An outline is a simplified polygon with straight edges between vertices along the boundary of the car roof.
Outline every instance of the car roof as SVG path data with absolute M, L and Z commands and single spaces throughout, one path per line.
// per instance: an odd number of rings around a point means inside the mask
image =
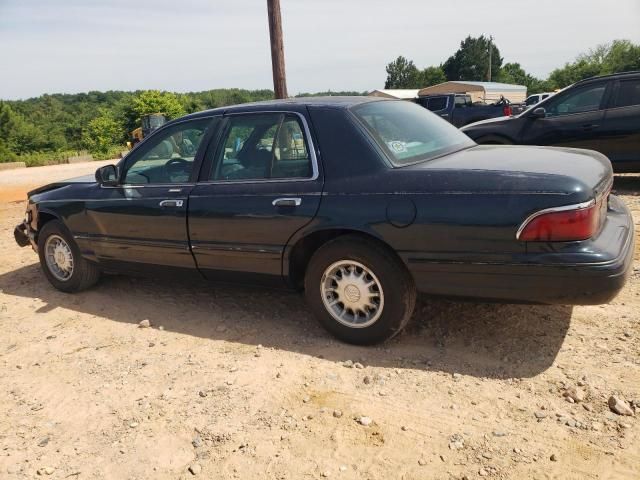
M 640 71 L 630 71 L 626 72 L 621 72 L 603 75 L 596 76 L 581 80 L 577 81 L 574 85 L 577 85 L 590 82 L 604 79 L 621 78 L 628 76 L 640 76 Z
M 251 111 L 257 112 L 261 111 L 282 110 L 290 109 L 294 111 L 302 110 L 309 106 L 320 107 L 326 107 L 340 109 L 347 109 L 353 106 L 365 103 L 380 101 L 394 101 L 396 100 L 369 96 L 320 96 L 318 97 L 300 97 L 285 99 L 277 99 L 226 106 L 215 108 L 194 113 L 181 117 L 179 120 L 192 119 L 214 115 L 221 115 L 224 113 Z

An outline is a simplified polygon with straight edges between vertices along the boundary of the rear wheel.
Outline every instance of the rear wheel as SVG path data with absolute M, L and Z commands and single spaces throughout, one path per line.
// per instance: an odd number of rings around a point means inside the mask
M 44 225 L 38 235 L 38 250 L 41 266 L 45 275 L 51 284 L 57 289 L 68 293 L 81 291 L 93 285 L 98 281 L 100 274 L 98 267 L 83 258 L 77 245 L 68 231 L 60 221 L 52 220 Z
M 345 342 L 364 345 L 378 343 L 391 338 L 402 330 L 410 318 L 415 305 L 416 291 L 412 278 L 401 261 L 380 244 L 355 236 L 345 236 L 332 241 L 321 247 L 312 257 L 305 275 L 305 296 L 315 315 L 323 326 L 336 337 Z

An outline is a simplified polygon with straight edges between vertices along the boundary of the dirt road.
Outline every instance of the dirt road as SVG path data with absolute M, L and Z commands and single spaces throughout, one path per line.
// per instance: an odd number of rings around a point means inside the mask
M 105 479 L 171 479 L 196 477 L 223 479 L 311 479 L 320 478 L 369 479 L 551 479 L 640 478 L 640 257 L 636 251 L 635 271 L 623 293 L 609 305 L 586 307 L 489 305 L 435 301 L 421 304 L 406 334 L 378 348 L 359 348 L 338 343 L 317 326 L 299 294 L 123 277 L 107 277 L 93 290 L 72 296 L 57 292 L 43 279 L 32 250 L 15 246 L 11 228 L 23 216 L 23 202 L 6 202 L 9 183 L 14 197 L 42 176 L 33 168 L 8 181 L 0 176 L 0 268 L 0 478 Z M 640 177 L 618 177 L 615 187 L 633 211 L 640 231 Z M 636 404 L 636 416 L 621 416 L 611 412 L 606 402 L 612 393 Z M 152 328 L 138 328 L 141 320 L 149 320 Z M 47 179 L 61 172 L 48 166 Z

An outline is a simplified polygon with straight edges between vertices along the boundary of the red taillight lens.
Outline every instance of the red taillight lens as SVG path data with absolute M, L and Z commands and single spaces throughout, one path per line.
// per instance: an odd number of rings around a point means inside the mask
M 503 112 L 504 116 L 511 116 L 512 114 L 512 109 L 510 105 L 505 105 L 503 108 Z
M 582 208 L 544 213 L 536 216 L 523 226 L 522 230 L 519 232 L 518 239 L 524 241 L 571 241 L 584 240 L 591 237 L 597 232 L 600 218 L 600 204 L 594 204 L 586 208 Z

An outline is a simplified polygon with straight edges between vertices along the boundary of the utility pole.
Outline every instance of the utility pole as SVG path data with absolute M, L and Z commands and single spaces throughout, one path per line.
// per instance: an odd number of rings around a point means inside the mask
M 280 4 L 280 0 L 267 0 L 269 26 L 271 50 L 271 54 L 274 88 L 275 98 L 280 99 L 288 98 L 286 83 L 283 39 Z
M 491 35 L 489 38 L 489 60 L 488 77 L 488 81 L 491 82 L 492 78 L 492 44 L 493 38 Z

